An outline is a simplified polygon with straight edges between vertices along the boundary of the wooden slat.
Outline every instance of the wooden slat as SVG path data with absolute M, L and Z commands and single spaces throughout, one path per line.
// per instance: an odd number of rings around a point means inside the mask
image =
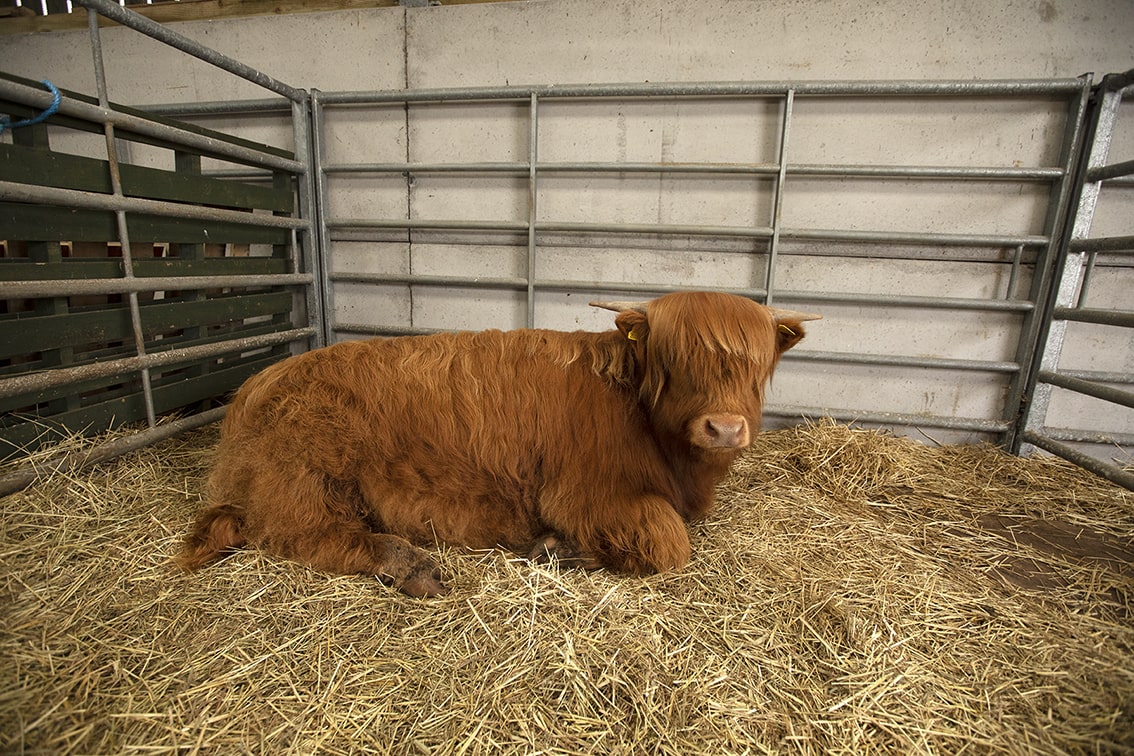
M 114 214 L 108 211 L 79 209 L 62 211 L 55 207 L 15 203 L 0 203 L 0 228 L 7 240 L 38 241 L 117 241 L 118 237 Z M 131 240 L 136 242 L 207 243 L 230 243 L 283 245 L 290 241 L 290 233 L 287 229 L 267 228 L 243 224 L 162 217 L 142 214 L 129 213 L 126 218 Z
M 289 272 L 290 264 L 288 260 L 274 257 L 235 257 L 192 259 L 170 257 L 166 258 L 140 259 L 134 261 L 135 275 L 139 278 L 165 276 L 256 275 L 281 274 Z M 80 280 L 96 278 L 115 278 L 123 276 L 121 258 L 96 259 L 92 258 L 70 258 L 58 263 L 39 263 L 22 260 L 0 260 L 0 281 L 71 280 Z
M 132 334 L 129 309 L 123 307 L 118 309 L 22 317 L 0 321 L 0 357 L 7 358 L 64 347 L 80 347 L 91 344 L 127 340 Z M 151 342 L 153 334 L 183 328 L 224 323 L 262 316 L 290 312 L 293 299 L 291 292 L 270 292 L 261 294 L 219 297 L 197 301 L 166 302 L 145 304 L 140 309 L 143 330 Z
M 0 429 L 0 462 L 23 456 L 43 446 L 60 440 L 69 434 L 64 429 L 108 429 L 115 428 L 145 419 L 144 399 L 140 393 L 131 393 L 44 419 L 39 418 Z M 159 414 L 172 411 L 234 391 L 250 376 L 285 356 L 285 352 L 225 366 L 215 371 L 193 378 L 178 377 L 164 385 L 155 386 L 153 391 L 155 410 Z
M 136 197 L 201 204 L 205 197 L 209 206 L 237 209 L 260 209 L 289 214 L 293 209 L 293 197 L 289 187 L 262 186 L 167 171 L 123 163 L 119 166 L 124 195 Z M 102 160 L 31 148 L 0 144 L 0 179 L 22 183 L 110 194 L 113 190 L 110 182 L 108 163 Z

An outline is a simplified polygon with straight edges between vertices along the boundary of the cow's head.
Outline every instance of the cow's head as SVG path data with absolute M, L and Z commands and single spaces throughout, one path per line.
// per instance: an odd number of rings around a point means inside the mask
M 648 302 L 592 302 L 596 306 L 617 311 L 616 325 L 631 345 L 637 366 L 641 401 L 649 410 L 655 430 L 698 449 L 710 452 L 734 452 L 746 447 L 759 426 L 765 388 L 781 355 L 805 336 L 801 323 L 821 316 L 766 307 L 744 298 L 724 293 L 692 292 L 667 295 Z

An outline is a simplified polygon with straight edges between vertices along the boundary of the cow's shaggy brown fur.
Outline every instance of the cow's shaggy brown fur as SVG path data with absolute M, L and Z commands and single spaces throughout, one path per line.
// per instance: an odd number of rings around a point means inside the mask
M 415 546 L 442 541 L 479 548 L 504 547 L 638 574 L 682 567 L 690 557 L 686 521 L 704 516 L 713 505 L 713 488 L 759 427 L 763 390 L 782 353 L 804 336 L 801 325 L 749 300 L 725 294 L 685 293 L 654 299 L 644 311 L 625 309 L 616 318 L 617 330 L 599 333 L 534 330 L 449 334 L 341 343 L 284 360 L 250 379 L 236 395 L 224 423 L 218 462 L 209 481 L 210 506 L 201 514 L 178 561 L 193 570 L 245 542 L 324 570 L 381 575 L 410 595 L 432 596 L 445 590 L 432 558 Z

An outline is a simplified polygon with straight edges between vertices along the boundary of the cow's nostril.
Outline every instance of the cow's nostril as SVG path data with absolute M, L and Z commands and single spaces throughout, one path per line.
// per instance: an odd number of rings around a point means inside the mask
M 741 415 L 711 415 L 704 418 L 703 433 L 704 446 L 716 448 L 742 448 L 748 445 L 749 440 L 748 425 L 746 420 Z

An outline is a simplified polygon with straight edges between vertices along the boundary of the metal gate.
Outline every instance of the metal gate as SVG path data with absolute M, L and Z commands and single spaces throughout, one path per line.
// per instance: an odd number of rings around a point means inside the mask
M 517 87 L 385 92 L 313 93 L 314 128 L 327 341 L 360 335 L 416 333 L 457 328 L 592 325 L 582 294 L 648 297 L 681 288 L 715 288 L 828 315 L 806 344 L 787 354 L 777 383 L 802 390 L 766 407 L 766 416 L 788 423 L 807 416 L 940 431 L 1012 444 L 1071 195 L 1081 130 L 1091 89 L 1089 78 L 1056 81 L 916 82 L 778 82 Z M 1015 120 L 1037 119 L 1052 146 L 1025 161 L 991 153 L 988 163 L 832 160 L 814 114 L 856 117 L 888 109 L 923 126 L 917 118 L 996 111 L 998 129 Z M 932 203 L 942 185 L 1009 204 L 1018 196 L 1034 197 L 1034 209 L 1016 225 L 952 227 L 925 213 L 893 228 L 862 228 L 856 216 L 809 212 L 806 203 L 828 191 L 830 207 L 854 199 L 864 184 L 893 195 L 925 193 Z M 870 268 L 884 277 L 969 268 L 973 280 L 965 291 L 912 291 L 867 280 L 817 288 L 807 273 L 835 266 Z M 638 219 L 587 204 L 597 195 L 617 206 L 625 195 L 651 183 L 699 208 L 705 186 L 744 193 L 725 213 L 710 206 L 699 214 L 663 198 L 654 219 Z M 684 116 L 694 119 L 691 155 L 664 155 L 659 162 L 634 158 L 633 138 L 646 142 Z M 924 382 L 960 396 L 956 407 L 906 406 L 886 387 L 907 380 L 912 370 Z M 709 141 L 714 134 L 700 113 L 714 107 L 759 134 L 730 152 Z M 913 321 L 928 334 L 924 343 L 899 344 L 893 336 Z M 841 405 L 832 385 L 856 380 L 864 387 Z M 582 149 L 602 156 L 569 159 L 576 131 L 592 140 Z M 902 134 L 909 154 L 933 154 L 934 144 Z M 962 348 L 947 342 L 953 333 L 992 335 Z M 688 276 L 671 272 L 697 256 L 706 258 L 716 277 L 688 262 Z M 848 338 L 821 349 L 824 329 L 844 329 Z M 615 132 L 619 144 L 603 153 L 603 135 Z M 616 259 L 641 259 L 639 266 L 609 264 Z M 629 120 L 638 123 L 637 133 L 623 139 Z M 959 135 L 976 145 L 979 128 Z
M 1093 98 L 1082 161 L 1077 174 L 1076 197 L 1067 243 L 1063 250 L 1044 323 L 1045 332 L 1036 372 L 1031 376 L 1020 441 L 1064 457 L 1130 489 L 1134 489 L 1134 472 L 1078 449 L 1072 443 L 1117 446 L 1134 446 L 1134 433 L 1096 428 L 1047 427 L 1054 402 L 1071 394 L 1091 398 L 1112 408 L 1114 418 L 1129 420 L 1134 403 L 1134 393 L 1128 388 L 1134 381 L 1129 364 L 1110 365 L 1108 370 L 1077 368 L 1075 359 L 1083 354 L 1066 354 L 1102 331 L 1127 334 L 1134 325 L 1134 292 L 1128 279 L 1117 284 L 1122 292 L 1116 306 L 1095 302 L 1099 272 L 1107 259 L 1128 266 L 1134 257 L 1134 225 L 1128 212 L 1118 213 L 1101 202 L 1104 182 L 1109 192 L 1130 192 L 1134 186 L 1134 159 L 1108 164 L 1108 155 L 1119 121 L 1122 98 L 1134 90 L 1134 70 L 1104 77 Z M 1090 233 L 1097 220 L 1115 221 L 1098 236 Z M 1119 336 L 1129 344 L 1129 335 Z
M 0 75 L 0 110 L 13 119 L 12 144 L 0 144 L 0 236 L 3 240 L 0 339 L 0 459 L 20 458 L 73 433 L 93 434 L 139 422 L 144 429 L 103 449 L 38 465 L 39 470 L 89 462 L 220 419 L 225 409 L 218 402 L 256 371 L 290 353 L 318 343 L 320 314 L 311 269 L 314 214 L 308 167 L 308 95 L 259 74 L 251 78 L 288 98 L 297 149 L 292 153 L 111 103 L 107 98 L 97 17 L 91 10 L 89 27 L 98 96 L 45 91 L 45 84 Z M 100 10 L 177 47 L 194 44 L 112 3 L 100 3 Z M 28 469 L 0 481 L 0 494 L 27 483 L 37 471 Z M 213 55 L 213 61 L 247 75 L 238 63 Z

